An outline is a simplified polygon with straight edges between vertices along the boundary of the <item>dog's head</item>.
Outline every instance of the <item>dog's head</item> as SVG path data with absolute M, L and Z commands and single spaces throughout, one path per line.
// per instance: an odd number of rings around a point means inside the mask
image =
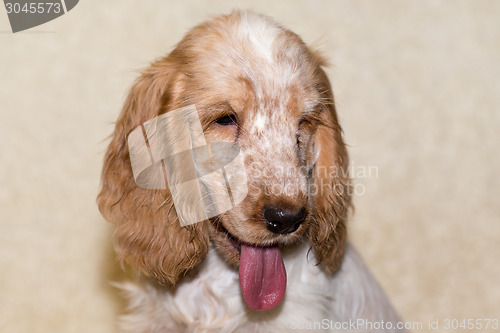
M 346 174 L 347 156 L 335 110 L 331 86 L 322 68 L 324 61 L 319 54 L 309 49 L 298 36 L 264 16 L 248 12 L 234 12 L 193 28 L 168 56 L 158 60 L 145 70 L 132 88 L 117 122 L 110 145 L 106 153 L 102 179 L 102 189 L 98 198 L 99 207 L 105 218 L 117 224 L 114 239 L 119 259 L 162 284 L 173 285 L 188 271 L 200 262 L 207 254 L 210 238 L 227 260 L 240 268 L 240 281 L 245 299 L 252 309 L 272 309 L 281 299 L 286 281 L 279 248 L 309 239 L 318 263 L 328 272 L 334 272 L 340 264 L 346 238 L 346 216 L 350 201 Z M 137 187 L 133 177 L 127 139 L 132 130 L 150 119 L 181 107 L 195 104 L 207 142 L 222 141 L 237 143 L 244 157 L 248 190 L 246 198 L 232 209 L 212 219 L 181 227 L 168 190 L 150 190 Z M 270 274 L 273 282 L 266 282 L 256 285 L 251 280 L 262 274 Z M 260 299 L 253 294 L 258 290 L 272 300 Z

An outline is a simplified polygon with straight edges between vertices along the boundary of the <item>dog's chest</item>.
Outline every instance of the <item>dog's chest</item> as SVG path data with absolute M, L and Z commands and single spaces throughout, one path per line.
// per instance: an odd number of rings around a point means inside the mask
M 200 269 L 196 274 L 187 278 L 170 297 L 172 302 L 179 309 L 180 321 L 199 327 L 201 331 L 234 332 L 273 332 L 276 327 L 282 329 L 286 327 L 298 331 L 308 323 L 319 322 L 325 318 L 337 319 L 332 317 L 331 305 L 333 301 L 333 291 L 328 289 L 332 280 L 314 264 L 314 259 L 311 254 L 307 259 L 307 252 L 308 246 L 284 253 L 284 257 L 287 273 L 287 288 L 285 296 L 281 304 L 270 311 L 253 311 L 247 308 L 240 291 L 238 272 L 227 265 L 215 251 L 211 251 Z
M 330 323 L 346 323 L 353 319 L 360 318 L 373 321 L 380 321 L 396 323 L 400 320 L 376 281 L 367 269 L 362 260 L 351 246 L 346 247 L 343 263 L 339 271 L 332 275 L 327 275 L 316 265 L 312 254 L 308 257 L 308 244 L 292 250 L 282 251 L 287 272 L 287 286 L 285 296 L 280 305 L 270 311 L 252 311 L 245 304 L 240 289 L 238 272 L 227 264 L 214 250 L 210 250 L 208 255 L 197 271 L 190 274 L 173 290 L 166 290 L 155 285 L 147 283 L 121 285 L 128 295 L 130 303 L 130 313 L 122 317 L 121 332 L 185 332 L 258 333 L 291 331 L 296 332 L 309 332 L 313 330 L 332 332 L 341 332 L 346 330 L 337 328 Z M 401 332 L 396 329 L 388 329 L 387 332 Z

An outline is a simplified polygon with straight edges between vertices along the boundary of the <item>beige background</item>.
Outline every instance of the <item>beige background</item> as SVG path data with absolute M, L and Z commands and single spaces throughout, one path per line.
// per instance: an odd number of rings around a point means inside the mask
M 355 167 L 375 166 L 379 173 L 357 179 L 365 193 L 355 198 L 356 211 L 350 223 L 351 237 L 405 319 L 409 321 L 452 318 L 500 318 L 500 212 L 499 203 L 500 59 L 500 1 L 247 1 L 108 1 L 86 0 L 57 20 L 23 33 L 11 34 L 4 8 L 0 9 L 0 332 L 113 332 L 115 316 L 122 310 L 118 295 L 107 281 L 121 279 L 110 244 L 111 226 L 101 218 L 95 205 L 105 141 L 136 72 L 154 58 L 167 53 L 189 28 L 211 15 L 228 12 L 233 7 L 251 8 L 269 14 L 324 51 L 332 65 L 329 71 L 336 95 L 338 109 Z

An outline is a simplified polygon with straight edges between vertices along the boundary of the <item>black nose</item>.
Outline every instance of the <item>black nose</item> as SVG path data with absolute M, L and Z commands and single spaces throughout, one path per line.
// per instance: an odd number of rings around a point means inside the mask
M 264 206 L 264 218 L 266 219 L 267 225 L 268 230 L 276 234 L 287 234 L 296 231 L 304 220 L 307 214 L 305 206 L 297 210 L 291 210 L 287 208 L 274 206 Z

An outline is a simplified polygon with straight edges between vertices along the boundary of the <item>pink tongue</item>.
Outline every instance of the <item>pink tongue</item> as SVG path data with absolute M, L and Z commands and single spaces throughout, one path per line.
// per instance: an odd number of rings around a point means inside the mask
M 241 244 L 241 253 L 239 269 L 239 273 L 240 285 L 243 296 L 248 307 L 253 310 L 268 310 L 273 308 L 280 303 L 285 293 L 286 285 L 286 271 L 280 249 L 276 246 L 268 247 L 260 247 Z

